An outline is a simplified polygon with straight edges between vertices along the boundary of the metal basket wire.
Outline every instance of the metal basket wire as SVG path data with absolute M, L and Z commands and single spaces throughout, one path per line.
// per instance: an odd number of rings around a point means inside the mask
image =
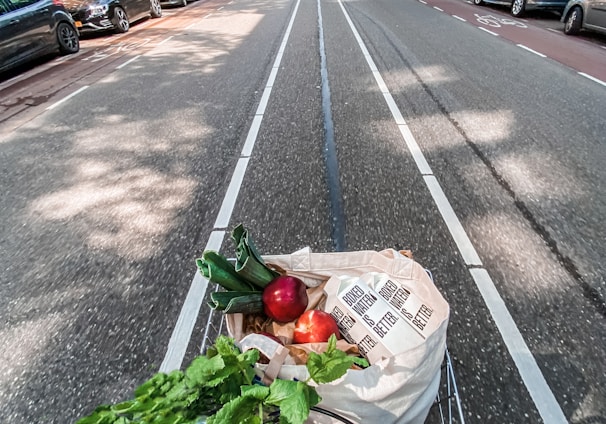
M 446 349 L 442 371 L 441 384 L 435 401 L 430 411 L 430 414 L 426 423 L 428 424 L 432 423 L 453 424 L 453 423 L 464 424 L 465 422 L 461 400 L 458 389 L 453 364 L 448 349 Z

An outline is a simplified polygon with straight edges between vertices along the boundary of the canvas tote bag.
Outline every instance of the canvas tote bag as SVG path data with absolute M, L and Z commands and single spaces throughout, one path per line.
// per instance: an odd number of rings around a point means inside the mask
M 317 390 L 322 399 L 320 406 L 358 423 L 402 423 L 423 424 L 438 392 L 443 358 L 446 346 L 446 337 L 449 315 L 449 307 L 424 268 L 415 261 L 395 250 L 313 253 L 308 247 L 291 254 L 263 256 L 267 263 L 302 279 L 308 287 L 318 287 L 331 277 L 344 275 L 356 277 L 372 272 L 384 273 L 397 280 L 407 289 L 431 305 L 440 322 L 438 326 L 422 343 L 391 357 L 385 358 L 362 370 L 350 370 L 340 379 L 330 383 L 318 385 Z M 244 317 L 240 314 L 226 314 L 228 333 L 239 342 L 246 335 L 243 329 Z M 305 379 L 308 373 L 304 365 L 281 365 L 277 377 Z M 265 370 L 267 366 L 259 365 L 260 370 Z

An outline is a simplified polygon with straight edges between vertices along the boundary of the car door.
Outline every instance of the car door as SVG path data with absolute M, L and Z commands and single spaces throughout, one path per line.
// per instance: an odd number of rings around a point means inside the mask
M 47 0 L 4 0 L 11 3 L 13 9 L 12 18 L 10 22 L 9 30 L 12 41 L 12 48 L 15 59 L 19 60 L 36 54 L 47 47 L 47 41 L 50 31 L 50 12 Z
M 587 13 L 586 20 L 586 24 L 598 26 L 606 29 L 606 0 L 589 0 L 588 3 Z
M 131 22 L 140 18 L 146 14 L 149 9 L 149 0 L 122 0 L 122 2 L 125 6 L 126 11 L 129 18 Z
M 19 24 L 18 11 L 13 10 L 12 5 L 5 0 L 0 0 L 0 68 L 8 67 L 15 59 L 15 56 L 18 49 L 18 43 L 20 38 L 18 33 L 19 29 L 18 22 Z

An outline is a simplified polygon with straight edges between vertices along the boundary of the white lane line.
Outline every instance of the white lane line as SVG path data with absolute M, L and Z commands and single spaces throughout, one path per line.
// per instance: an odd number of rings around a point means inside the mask
M 431 175 L 426 175 L 424 179 L 441 215 L 443 218 L 465 262 L 469 266 L 482 266 L 482 263 L 472 243 L 468 237 L 464 229 L 435 176 Z
M 214 228 L 225 228 L 229 225 L 229 221 L 234 208 L 239 191 L 246 172 L 247 166 L 250 158 L 246 157 L 240 157 L 237 163 L 225 196 L 222 203 L 219 213 L 214 224 Z
M 410 130 L 407 124 L 405 125 L 400 125 L 398 126 L 408 148 L 411 153 L 420 173 L 423 175 L 434 175 L 422 152 Z
M 604 86 L 606 86 L 606 82 L 605 82 L 590 75 L 583 72 L 577 72 L 580 73 L 578 74 L 587 78 Z
M 477 27 L 481 30 L 490 34 L 494 36 L 499 36 L 499 34 L 487 29 L 483 27 Z
M 441 12 L 445 11 L 444 10 L 436 6 L 433 6 L 434 9 L 439 11 Z
M 175 36 L 170 36 L 168 37 L 160 42 L 159 44 L 158 42 L 158 46 L 159 46 L 164 44 L 173 38 Z M 190 28 L 188 27 L 184 29 Z
M 544 58 L 547 56 L 530 48 L 526 46 L 521 44 L 517 44 L 517 46 L 534 54 Z
M 250 157 L 260 128 L 263 117 L 263 115 L 255 115 L 245 142 L 242 152 L 241 157 Z
M 419 2 L 423 4 L 427 4 L 427 2 L 423 0 L 419 0 Z
M 167 373 L 180 367 L 192 334 L 208 284 L 208 280 L 203 277 L 200 272 L 196 272 L 194 276 L 180 314 L 170 339 L 167 352 L 161 365 L 159 371 Z M 213 231 L 204 250 L 212 250 L 219 251 L 223 242 L 225 231 Z
M 492 316 L 497 326 L 526 386 L 542 418 L 544 423 L 569 423 L 561 409 L 532 354 L 529 350 L 522 336 L 506 306 L 499 294 L 488 272 L 484 269 L 473 269 L 469 270 L 486 304 L 490 307 Z
M 476 251 L 437 180 L 428 167 L 428 172 L 423 177 L 435 203 L 447 226 L 490 312 L 499 330 L 538 411 L 544 422 L 552 424 L 564 424 L 568 422 L 527 345 L 524 340 L 498 292 L 488 272 L 482 267 L 482 263 Z M 342 0 L 338 0 L 341 9 L 371 69 L 377 69 L 372 58 L 366 54 L 367 50 L 360 36 L 343 5 Z M 418 147 L 413 135 L 408 131 L 402 133 L 407 145 Z M 412 152 L 414 158 L 423 157 L 420 149 Z M 388 94 L 382 91 L 384 97 Z M 391 110 L 390 102 L 387 103 Z
M 90 86 L 86 85 L 79 89 L 53 104 L 47 107 L 46 110 L 51 110 L 55 108 L 57 106 L 61 104 L 75 96 L 85 90 Z
M 466 22 L 466 19 L 463 18 L 456 15 L 452 15 L 453 18 L 454 16 L 454 18 L 459 20 L 463 22 Z
M 116 69 L 121 69 L 131 63 L 138 59 L 141 55 L 137 55 L 126 62 L 116 67 Z
M 209 13 L 209 14 L 203 17 L 202 19 L 206 19 L 213 15 L 213 13 Z
M 250 128 L 239 159 L 237 163 L 205 250 L 220 250 L 225 234 L 225 229 L 228 225 L 238 194 L 257 136 L 262 120 L 266 105 L 290 35 L 301 0 L 297 0 L 274 63 L 260 103 Z M 180 368 L 191 338 L 192 331 L 198 317 L 201 303 L 207 289 L 208 281 L 196 271 L 168 345 L 167 352 L 160 368 L 161 371 L 166 373 Z M 205 331 L 205 338 L 208 331 L 208 326 Z M 264 98 L 267 91 L 267 99 Z
M 222 6 L 217 9 L 217 10 L 221 10 L 225 7 L 223 6 Z
M 562 34 L 562 32 L 553 28 L 546 28 L 547 30 L 555 33 Z

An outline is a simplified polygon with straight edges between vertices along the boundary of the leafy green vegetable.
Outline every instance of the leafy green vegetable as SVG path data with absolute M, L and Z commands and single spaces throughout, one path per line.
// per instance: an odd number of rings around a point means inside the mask
M 197 267 L 204 277 L 228 290 L 239 291 L 254 291 L 254 287 L 243 278 L 239 276 L 234 267 L 224 256 L 214 251 L 208 250 L 203 253 L 202 258 L 196 259 Z
M 319 384 L 331 382 L 343 376 L 350 367 L 354 364 L 364 367 L 370 366 L 365 359 L 351 356 L 336 348 L 337 339 L 334 334 L 329 337 L 327 350 L 321 354 L 311 352 L 308 357 L 307 366 L 310 376 L 315 382 Z
M 263 295 L 261 291 L 251 292 L 227 291 L 217 291 L 211 293 L 211 300 L 208 304 L 212 309 L 221 311 L 224 313 L 242 313 L 247 314 L 262 313 L 264 309 L 262 299 Z
M 261 424 L 265 422 L 279 422 L 283 424 L 302 424 L 307 419 L 310 409 L 322 400 L 315 389 L 306 382 L 275 379 L 269 387 L 255 383 L 254 365 L 259 358 L 259 353 L 255 348 L 241 353 L 233 339 L 221 335 L 206 354 L 196 357 L 185 371 L 176 370 L 168 374 L 158 373 L 138 387 L 134 392 L 135 398 L 117 404 L 100 406 L 90 415 L 79 420 L 76 424 L 198 424 L 201 417 L 207 417 L 207 424 Z M 369 365 L 366 361 L 351 357 L 336 348 L 336 336 L 330 338 L 327 352 L 320 354 L 310 354 L 307 366 L 310 376 L 316 383 L 327 383 L 342 376 L 352 364 Z
M 232 232 L 232 238 L 236 245 L 236 259 L 235 269 L 238 274 L 245 279 L 261 289 L 267 286 L 275 277 L 279 276 L 279 273 L 269 268 L 264 261 L 257 249 L 247 229 L 240 223 Z

